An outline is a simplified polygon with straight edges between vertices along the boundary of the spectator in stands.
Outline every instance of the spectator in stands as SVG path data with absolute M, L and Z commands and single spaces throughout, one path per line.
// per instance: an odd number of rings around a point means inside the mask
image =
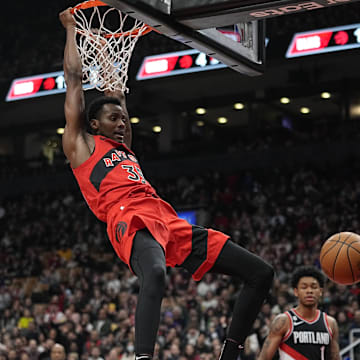
M 58 343 L 56 343 L 52 346 L 50 356 L 50 360 L 64 360 L 66 359 L 66 355 L 64 346 Z

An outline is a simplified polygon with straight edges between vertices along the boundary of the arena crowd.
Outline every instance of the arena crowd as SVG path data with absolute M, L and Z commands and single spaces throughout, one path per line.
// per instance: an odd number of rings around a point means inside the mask
M 136 278 L 116 257 L 106 236 L 105 227 L 90 213 L 78 190 L 32 194 L 3 200 L 0 207 L 0 263 L 0 360 L 50 360 L 50 349 L 56 342 L 65 346 L 67 360 L 124 360 L 134 358 L 134 317 L 138 287 Z M 248 171 L 232 174 L 213 172 L 191 177 L 152 181 L 158 192 L 178 209 L 193 209 L 197 210 L 197 223 L 224 231 L 236 241 L 264 258 L 276 268 L 276 278 L 272 291 L 262 309 L 247 340 L 241 359 L 255 359 L 275 315 L 293 306 L 296 302 L 289 284 L 291 272 L 298 266 L 305 264 L 319 265 L 318 255 L 322 243 L 330 235 L 341 230 L 360 232 L 359 216 L 360 202 L 360 181 L 356 175 L 356 164 L 346 164 L 343 168 L 327 166 L 321 168 L 277 169 L 262 171 Z M 225 276 L 206 275 L 199 283 L 195 283 L 183 269 L 168 269 L 167 291 L 162 306 L 161 324 L 156 349 L 159 360 L 214 360 L 218 358 L 221 344 L 229 322 L 235 295 L 241 287 L 241 282 L 232 282 Z M 347 346 L 350 328 L 360 328 L 359 286 L 345 287 L 327 281 L 321 307 L 338 320 L 340 331 L 340 347 Z

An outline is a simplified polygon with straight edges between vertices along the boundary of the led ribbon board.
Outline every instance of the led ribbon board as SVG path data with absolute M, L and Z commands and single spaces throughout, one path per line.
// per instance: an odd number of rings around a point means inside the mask
M 286 58 L 299 57 L 304 56 L 351 49 L 360 47 L 360 24 L 353 24 L 351 25 L 334 27 L 330 28 L 322 29 L 299 33 L 296 33 L 293 37 L 286 54 Z
M 29 77 L 19 78 L 12 81 L 10 88 L 6 97 L 6 101 L 12 101 L 30 98 L 62 93 L 66 91 L 66 86 L 63 71 L 59 71 L 45 74 L 35 75 Z M 85 85 L 84 88 L 85 89 L 89 87 L 89 85 Z
M 194 49 L 188 49 L 190 50 L 154 55 L 145 57 L 141 65 L 136 78 L 138 80 L 143 80 L 176 75 L 223 68 L 227 67 L 226 66 L 214 58 L 210 57 L 204 53 Z

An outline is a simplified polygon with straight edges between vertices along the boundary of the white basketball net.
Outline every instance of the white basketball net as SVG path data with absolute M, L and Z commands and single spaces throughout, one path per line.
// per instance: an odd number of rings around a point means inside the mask
M 87 9 L 77 9 L 74 13 L 74 17 L 76 21 L 77 40 L 77 44 L 83 67 L 83 83 L 87 85 L 85 89 L 91 89 L 95 88 L 101 91 L 109 90 L 113 91 L 120 90 L 123 92 L 128 92 L 126 85 L 128 78 L 128 67 L 133 50 L 138 39 L 142 34 L 148 31 L 148 27 L 142 22 L 135 19 L 126 22 L 128 15 L 122 13 L 118 9 L 105 7 L 107 11 L 100 13 L 100 7 L 95 6 Z M 111 16 L 114 21 L 114 13 L 118 19 L 117 30 L 109 30 L 105 25 L 107 17 Z M 127 29 L 125 27 L 131 22 L 131 27 Z

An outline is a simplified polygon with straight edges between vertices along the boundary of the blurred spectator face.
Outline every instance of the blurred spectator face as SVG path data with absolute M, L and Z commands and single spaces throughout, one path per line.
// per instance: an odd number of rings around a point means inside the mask
M 173 314 L 170 312 L 166 312 L 164 320 L 164 323 L 169 326 L 171 326 L 174 322 L 173 318 Z
M 8 359 L 11 360 L 16 360 L 17 358 L 17 354 L 15 350 L 9 350 L 8 355 Z
M 182 318 L 182 311 L 180 307 L 178 306 L 176 306 L 173 310 L 173 315 L 174 319 L 178 319 Z
M 87 313 L 83 313 L 81 317 L 81 322 L 84 324 L 88 323 L 89 321 L 90 323 L 90 315 Z
M 281 295 L 277 297 L 277 299 L 279 306 L 283 307 L 287 305 L 287 301 L 285 297 Z
M 60 344 L 56 344 L 51 348 L 50 359 L 53 360 L 65 360 L 65 351 L 64 347 Z
M 338 322 L 341 323 L 346 323 L 347 319 L 347 318 L 344 312 L 339 312 L 337 318 Z
M 78 360 L 79 358 L 77 353 L 75 352 L 70 352 L 68 355 L 67 360 Z
M 105 320 L 106 318 L 106 312 L 104 308 L 101 308 L 99 311 L 98 315 L 98 319 L 101 320 Z
M 266 315 L 270 315 L 271 312 L 271 308 L 269 304 L 267 303 L 265 303 L 262 307 L 261 312 Z
M 194 346 L 190 344 L 187 344 L 185 348 L 185 355 L 190 358 L 190 357 L 194 356 L 195 350 Z
M 170 353 L 171 351 L 172 356 L 177 357 L 180 355 L 180 350 L 178 345 L 176 344 L 172 344 L 170 348 Z
M 35 339 L 31 339 L 29 342 L 29 349 L 32 353 L 32 351 L 36 351 L 37 349 L 37 341 Z
M 197 339 L 197 345 L 201 346 L 202 345 L 205 343 L 205 338 L 206 340 L 204 333 L 200 333 Z
M 96 330 L 92 330 L 94 331 L 91 331 L 90 338 L 91 341 L 95 342 L 99 339 L 99 335 L 97 331 Z
M 48 350 L 51 350 L 55 344 L 54 340 L 50 339 L 47 339 L 45 345 Z
M 69 348 L 70 351 L 76 353 L 78 352 L 78 346 L 76 342 L 75 341 L 71 341 Z
M 22 342 L 21 338 L 16 338 L 15 341 L 15 348 L 17 349 L 21 349 L 22 345 L 23 345 Z
M 56 341 L 57 333 L 56 329 L 52 328 L 49 332 L 49 338 L 55 341 Z
M 26 352 L 22 352 L 20 356 L 20 360 L 29 360 L 29 356 Z
M 91 351 L 91 356 L 95 359 L 99 358 L 101 354 L 99 347 L 93 347 L 93 349 Z
M 354 314 L 354 321 L 358 324 L 360 324 L 360 310 L 356 310 Z
M 128 318 L 126 311 L 126 310 L 123 309 L 119 311 L 118 314 L 117 318 L 121 321 L 122 320 L 124 320 Z
M 106 360 L 119 360 L 119 355 L 118 350 L 117 348 L 113 348 L 109 353 L 107 357 L 106 356 Z

